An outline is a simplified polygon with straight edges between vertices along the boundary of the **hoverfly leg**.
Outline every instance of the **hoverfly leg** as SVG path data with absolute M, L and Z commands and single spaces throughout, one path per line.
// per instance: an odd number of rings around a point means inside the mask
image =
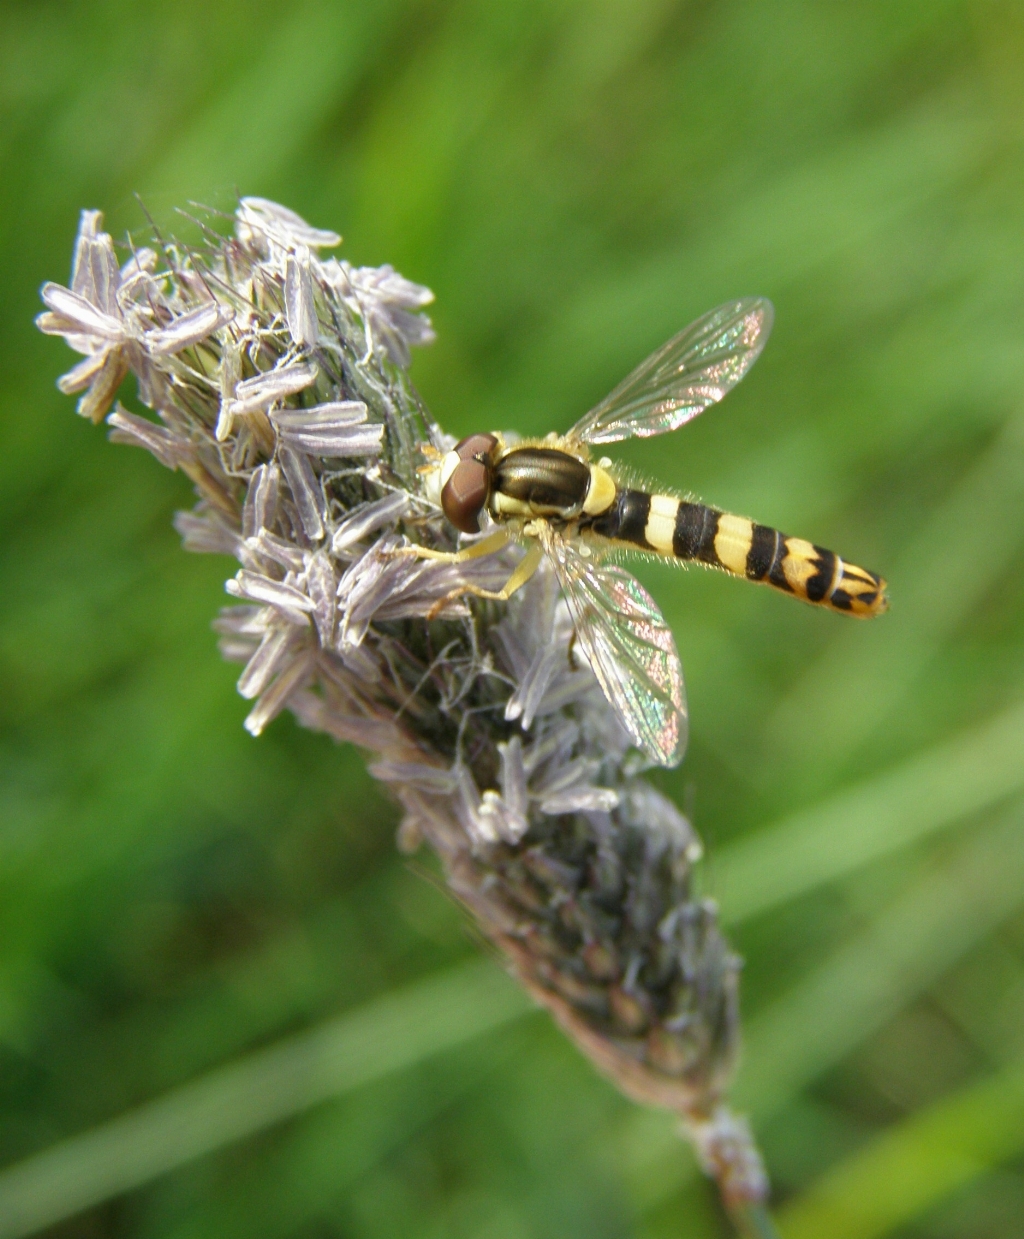
M 537 570 L 543 557 L 543 547 L 538 543 L 533 543 L 518 564 L 503 588 L 498 591 L 492 591 L 470 584 L 463 585 L 446 595 L 435 604 L 427 614 L 427 620 L 435 619 L 450 602 L 467 595 L 498 601 L 506 601 L 524 585 L 528 582 Z
M 504 528 L 500 528 L 487 537 L 457 552 L 442 552 L 414 544 L 399 548 L 393 553 L 403 555 L 455 564 L 491 554 L 503 548 L 509 542 L 509 532 Z
M 543 548 L 540 543 L 534 542 L 530 546 L 501 591 L 494 595 L 498 600 L 507 600 L 532 578 L 539 566 L 543 555 Z

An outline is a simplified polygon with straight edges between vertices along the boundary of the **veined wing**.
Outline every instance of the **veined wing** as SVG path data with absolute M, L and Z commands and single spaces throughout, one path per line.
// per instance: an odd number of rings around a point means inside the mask
M 566 437 L 589 444 L 605 444 L 631 437 L 649 437 L 677 429 L 724 396 L 742 379 L 761 352 L 771 328 L 774 312 L 771 302 L 763 298 L 748 298 L 727 303 L 705 314 L 657 350 L 571 429 Z
M 580 554 L 572 544 L 552 532 L 544 539 L 575 625 L 577 639 L 602 688 L 638 748 L 655 763 L 669 767 L 680 763 L 687 743 L 687 715 L 682 670 L 671 631 L 651 597 L 633 577 L 618 566 L 598 564 Z

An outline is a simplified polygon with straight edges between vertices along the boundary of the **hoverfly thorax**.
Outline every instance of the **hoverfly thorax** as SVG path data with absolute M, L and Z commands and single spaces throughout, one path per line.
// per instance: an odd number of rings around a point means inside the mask
M 487 503 L 491 490 L 494 461 L 500 448 L 500 440 L 493 434 L 479 433 L 463 439 L 443 459 L 440 469 L 440 502 L 445 516 L 456 529 L 464 533 L 479 533 L 479 518 Z
M 571 519 L 582 511 L 591 485 L 591 471 L 588 465 L 566 451 L 540 446 L 514 448 L 502 456 L 494 471 L 495 508 L 498 513 Z

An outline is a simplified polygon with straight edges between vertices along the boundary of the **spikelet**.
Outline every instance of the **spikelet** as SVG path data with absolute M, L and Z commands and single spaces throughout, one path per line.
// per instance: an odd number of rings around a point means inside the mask
M 731 1210 L 759 1206 L 768 1184 L 747 1126 L 724 1102 L 738 1047 L 738 961 L 719 931 L 715 905 L 691 891 L 700 844 L 688 820 L 643 778 L 643 766 L 588 668 L 573 651 L 573 627 L 552 572 L 544 567 L 508 604 L 444 601 L 462 583 L 499 589 L 519 554 L 515 548 L 453 566 L 397 554 L 410 541 L 453 550 L 453 533 L 419 485 L 424 447 L 446 452 L 453 443 L 428 416 L 405 375 L 411 348 L 434 338 L 423 309 L 433 295 L 386 267 L 357 269 L 320 253 L 341 241 L 275 203 L 249 197 L 240 202 L 229 238 L 211 231 L 200 253 L 173 244 L 131 250 L 120 263 L 98 212 L 83 212 L 70 287 L 45 284 L 40 329 L 63 337 L 84 359 L 58 381 L 65 392 L 80 393 L 79 413 L 110 424 L 112 440 L 144 448 L 194 481 L 199 503 L 175 521 L 188 550 L 233 554 L 241 567 L 225 586 L 234 601 L 215 622 L 224 656 L 244 665 L 237 689 L 254 704 L 245 724 L 255 736 L 286 708 L 304 725 L 372 753 L 370 768 L 404 808 L 399 845 L 410 851 L 425 841 L 440 855 L 451 891 L 500 950 L 515 976 L 601 1070 L 632 1098 L 675 1111 Z M 120 382 L 132 370 L 154 419 L 111 405 Z

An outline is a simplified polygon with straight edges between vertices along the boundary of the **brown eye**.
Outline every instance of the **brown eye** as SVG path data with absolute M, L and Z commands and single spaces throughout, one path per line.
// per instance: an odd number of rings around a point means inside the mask
M 478 433 L 463 439 L 457 444 L 454 450 L 461 459 L 466 461 L 481 457 L 490 457 L 498 441 L 494 435 L 485 433 Z
M 441 504 L 443 512 L 452 525 L 462 533 L 479 533 L 479 516 L 487 500 L 489 475 L 486 466 L 474 459 L 462 459 L 441 491 Z

